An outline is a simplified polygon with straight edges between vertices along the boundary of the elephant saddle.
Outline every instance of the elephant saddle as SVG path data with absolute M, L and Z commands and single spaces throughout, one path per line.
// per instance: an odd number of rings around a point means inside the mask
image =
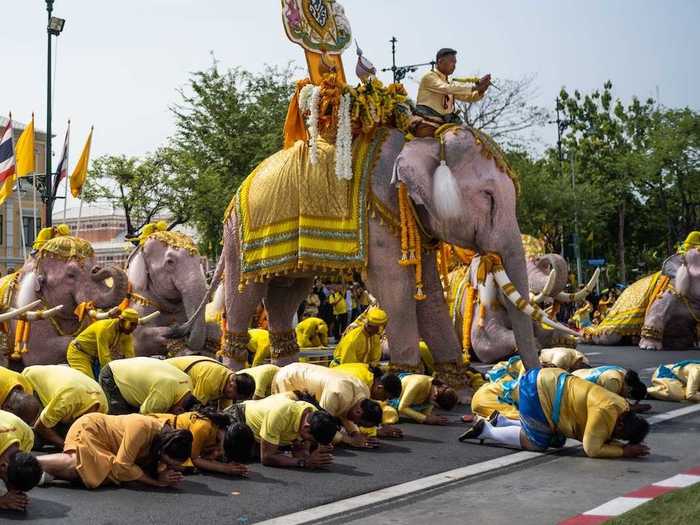
M 260 163 L 241 185 L 226 211 L 225 220 L 235 214 L 240 240 L 241 284 L 264 280 L 290 272 L 307 271 L 326 273 L 340 271 L 361 271 L 367 264 L 367 200 L 371 174 L 381 153 L 381 147 L 387 134 L 386 130 L 380 129 L 371 136 L 356 139 L 353 145 L 353 175 L 351 180 L 339 180 L 335 174 L 335 147 L 322 140 L 318 142 L 317 163 L 310 163 L 310 146 L 305 141 L 298 141 L 292 146 L 276 153 Z

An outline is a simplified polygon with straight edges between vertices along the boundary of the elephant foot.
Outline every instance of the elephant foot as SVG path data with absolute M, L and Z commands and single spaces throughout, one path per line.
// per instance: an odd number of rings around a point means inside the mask
M 645 350 L 649 350 L 658 351 L 663 349 L 662 341 L 643 337 L 640 340 L 638 345 L 640 349 Z
M 250 339 L 247 329 L 245 332 L 225 332 L 224 335 L 220 352 L 224 364 L 233 370 L 239 370 L 243 368 L 248 356 L 248 346 Z
M 296 334 L 294 330 L 280 332 L 270 332 L 271 358 L 271 363 L 279 366 L 283 366 L 298 361 L 299 353 L 299 347 L 296 338 Z

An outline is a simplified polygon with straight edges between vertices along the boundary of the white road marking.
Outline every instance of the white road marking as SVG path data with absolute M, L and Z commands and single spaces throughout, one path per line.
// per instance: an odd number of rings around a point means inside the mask
M 585 352 L 586 357 L 587 356 L 591 356 L 600 355 L 603 353 L 599 352 Z
M 700 476 L 696 475 L 678 474 L 665 480 L 654 483 L 654 485 L 658 486 L 671 487 L 682 488 L 687 487 L 696 483 L 700 482 Z
M 439 486 L 526 462 L 550 454 L 555 454 L 557 450 L 551 450 L 546 453 L 541 453 L 522 451 L 502 457 L 459 468 L 356 496 L 337 501 L 327 504 L 259 522 L 258 525 L 300 525 L 318 520 L 327 519 L 374 505 L 432 489 Z M 700 411 L 700 404 L 674 410 L 647 418 L 651 425 Z M 579 442 L 572 440 L 567 440 L 567 448 L 580 446 Z
M 650 498 L 618 497 L 600 506 L 583 513 L 583 515 L 608 516 L 617 516 L 634 508 L 650 500 Z

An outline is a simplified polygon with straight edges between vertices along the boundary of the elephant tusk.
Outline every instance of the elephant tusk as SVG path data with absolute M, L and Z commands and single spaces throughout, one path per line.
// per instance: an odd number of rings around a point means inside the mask
M 553 289 L 556 283 L 557 275 L 556 269 L 553 268 L 550 273 L 544 287 L 542 291 L 533 298 L 534 302 L 538 304 L 542 302 L 551 295 Z
M 32 321 L 51 318 L 63 309 L 63 305 L 59 305 L 52 308 L 44 310 L 36 311 L 30 311 L 25 314 L 25 320 Z
M 519 310 L 529 316 L 537 322 L 541 322 L 554 329 L 579 338 L 580 334 L 562 324 L 552 320 L 537 306 L 532 305 L 522 297 L 510 280 L 504 270 L 500 269 L 493 273 L 494 278 L 504 294 L 513 305 Z
M 158 317 L 160 315 L 160 311 L 156 311 L 143 317 L 139 318 L 138 324 L 141 325 L 146 324 Z
M 577 292 L 573 293 L 567 293 L 561 292 L 556 296 L 556 300 L 560 302 L 565 303 L 577 302 L 582 300 L 586 298 L 593 290 L 596 286 L 600 272 L 600 268 L 596 268 L 596 269 L 592 277 L 586 286 L 581 290 Z
M 117 314 L 121 312 L 118 306 L 116 306 L 105 312 L 101 312 L 93 309 L 88 312 L 90 317 L 96 320 L 102 320 L 116 317 Z
M 0 322 L 2 322 L 18 317 L 36 307 L 41 305 L 41 300 L 36 300 L 21 307 L 14 309 L 10 309 L 7 311 L 0 314 Z

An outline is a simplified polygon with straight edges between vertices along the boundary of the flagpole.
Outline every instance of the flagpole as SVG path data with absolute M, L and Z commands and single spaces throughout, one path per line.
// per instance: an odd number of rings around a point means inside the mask
M 64 188 L 64 199 L 63 216 L 63 220 L 64 224 L 66 222 L 67 212 L 67 205 L 68 185 L 69 181 L 67 176 L 63 178 L 65 183 Z
M 82 212 L 83 204 L 83 200 L 81 197 L 80 201 L 78 217 L 76 229 L 76 237 L 77 237 L 80 231 Z
M 26 259 L 26 250 L 24 233 L 23 222 L 22 204 L 21 197 L 20 178 L 15 176 L 17 183 L 17 193 L 19 209 L 20 225 L 20 232 L 22 249 L 23 259 Z M 15 149 L 14 132 L 14 128 L 12 128 L 11 139 L 12 143 L 12 147 L 13 155 L 15 155 L 15 171 L 16 169 L 16 158 Z M 10 126 L 12 127 L 12 115 L 10 111 L 9 115 L 10 121 Z
M 33 175 L 33 222 L 34 238 L 36 238 L 38 233 L 37 226 L 37 202 L 36 197 L 37 199 L 36 180 L 36 171 L 34 171 Z

